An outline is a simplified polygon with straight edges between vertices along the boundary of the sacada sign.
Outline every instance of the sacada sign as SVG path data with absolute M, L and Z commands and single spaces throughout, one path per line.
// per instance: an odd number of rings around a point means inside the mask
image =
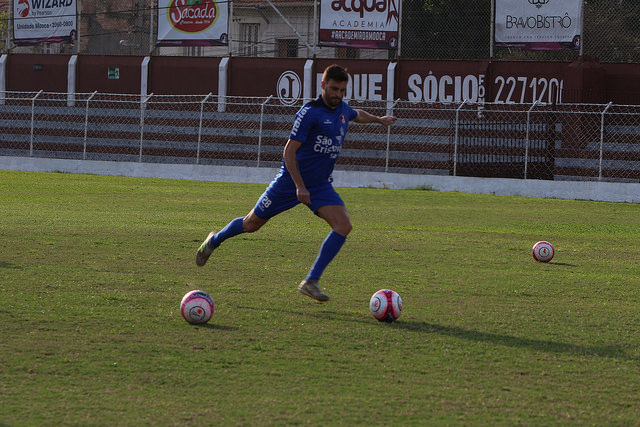
M 219 46 L 228 45 L 228 13 L 229 3 L 221 0 L 158 0 L 158 42 L 155 46 Z
M 171 0 L 167 9 L 167 18 L 173 28 L 184 33 L 199 33 L 205 31 L 214 25 L 219 15 L 218 5 L 215 1 L 207 0 Z

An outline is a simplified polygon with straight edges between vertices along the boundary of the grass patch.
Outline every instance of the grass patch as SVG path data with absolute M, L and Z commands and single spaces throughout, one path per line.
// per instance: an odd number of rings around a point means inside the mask
M 423 191 L 438 191 L 437 189 L 430 185 L 424 184 L 417 186 L 414 188 L 413 188 L 414 190 Z
M 308 270 L 328 229 L 303 206 L 278 216 L 257 233 L 239 236 L 222 244 L 204 268 L 195 267 L 195 251 L 208 232 L 223 227 L 231 219 L 247 213 L 266 186 L 258 185 L 0 171 L 0 425 L 160 424 L 401 425 L 447 424 L 552 425 L 564 424 L 629 425 L 640 419 L 640 266 L 640 205 L 410 190 L 340 189 L 355 226 L 340 254 L 328 268 L 321 282 L 333 300 L 321 306 L 298 294 L 295 287 Z M 211 293 L 217 309 L 209 325 L 191 326 L 181 318 L 178 305 L 183 295 L 195 287 Z M 377 323 L 368 311 L 369 296 L 385 286 L 398 291 L 406 308 L 398 323 Z M 557 253 L 548 265 L 533 261 L 531 247 L 538 240 L 551 241 Z

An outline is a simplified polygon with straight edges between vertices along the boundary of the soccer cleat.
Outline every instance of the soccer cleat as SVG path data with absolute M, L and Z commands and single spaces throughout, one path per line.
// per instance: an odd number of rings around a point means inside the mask
M 300 293 L 309 297 L 319 302 L 325 302 L 329 300 L 329 296 L 328 296 L 321 291 L 318 285 L 318 280 L 308 280 L 304 279 L 300 284 L 298 288 Z
M 201 245 L 198 250 L 196 256 L 196 262 L 197 266 L 204 266 L 212 253 L 214 249 L 209 246 L 208 243 L 215 233 L 212 231 Z

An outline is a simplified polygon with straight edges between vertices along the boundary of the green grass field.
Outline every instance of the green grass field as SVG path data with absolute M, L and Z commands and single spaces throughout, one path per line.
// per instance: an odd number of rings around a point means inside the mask
M 302 205 L 277 217 L 257 233 L 241 235 L 222 244 L 203 269 L 195 266 L 195 251 L 207 233 L 248 212 L 266 186 L 256 185 L 0 171 L 0 425 L 304 425 L 638 425 L 640 414 L 640 205 L 551 200 L 415 190 L 339 189 L 349 209 L 355 230 L 320 282 L 332 299 L 323 305 L 297 294 L 297 284 L 306 274 L 329 228 Z M 181 297 L 193 288 L 209 292 L 217 304 L 213 319 L 205 326 L 189 326 L 178 313 Z M 368 312 L 369 297 L 382 287 L 396 290 L 404 300 L 403 316 L 393 324 L 378 323 Z M 549 264 L 534 262 L 530 247 L 540 239 L 553 242 L 557 254 Z

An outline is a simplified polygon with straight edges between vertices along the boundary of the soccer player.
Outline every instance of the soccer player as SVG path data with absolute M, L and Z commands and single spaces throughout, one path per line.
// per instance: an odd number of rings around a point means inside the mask
M 308 274 L 298 287 L 299 292 L 320 302 L 328 301 L 329 297 L 321 291 L 318 282 L 324 270 L 340 250 L 352 228 L 348 212 L 341 198 L 332 186 L 332 172 L 345 138 L 349 121 L 360 123 L 379 123 L 388 127 L 396 121 L 395 116 L 375 116 L 363 110 L 351 108 L 343 99 L 348 81 L 347 71 L 343 67 L 334 64 L 325 69 L 321 82 L 322 94 L 316 99 L 306 104 L 298 111 L 288 140 L 285 144 L 281 169 L 248 215 L 234 219 L 218 232 L 211 232 L 196 252 L 196 265 L 203 266 L 216 248 L 227 239 L 242 233 L 256 232 L 272 217 L 301 203 L 305 204 L 318 216 L 327 222 L 332 229 L 322 244 L 318 255 Z

